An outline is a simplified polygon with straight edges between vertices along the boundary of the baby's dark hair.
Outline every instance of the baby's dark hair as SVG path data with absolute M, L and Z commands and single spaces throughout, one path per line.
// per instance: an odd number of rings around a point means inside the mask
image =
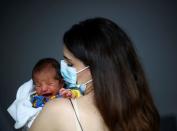
M 34 74 L 43 70 L 44 69 L 48 67 L 54 68 L 56 70 L 57 74 L 56 79 L 60 80 L 63 79 L 60 72 L 60 65 L 56 59 L 52 58 L 45 58 L 41 59 L 37 62 L 32 71 L 32 79 L 34 79 Z

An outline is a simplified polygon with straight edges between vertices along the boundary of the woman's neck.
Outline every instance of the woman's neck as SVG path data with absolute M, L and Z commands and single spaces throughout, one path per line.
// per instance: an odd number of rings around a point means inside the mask
M 93 83 L 91 83 L 93 82 L 89 83 L 86 85 L 86 89 L 84 95 L 86 95 L 92 92 L 93 92 Z

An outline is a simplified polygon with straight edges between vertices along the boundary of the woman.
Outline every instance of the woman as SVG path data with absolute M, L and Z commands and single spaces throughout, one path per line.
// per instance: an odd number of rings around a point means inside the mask
M 53 130 L 62 131 L 77 131 L 81 130 L 88 131 L 155 131 L 159 130 L 159 114 L 153 102 L 144 73 L 132 44 L 130 40 L 123 30 L 110 20 L 103 18 L 93 18 L 81 22 L 71 27 L 71 29 L 64 34 L 64 56 L 65 60 L 61 62 L 61 72 L 66 82 L 70 84 L 76 84 L 80 86 L 86 87 L 85 91 L 85 95 L 74 100 L 66 99 L 55 100 L 48 103 L 35 121 L 30 131 L 55 131 Z M 66 74 L 69 72 L 70 75 Z

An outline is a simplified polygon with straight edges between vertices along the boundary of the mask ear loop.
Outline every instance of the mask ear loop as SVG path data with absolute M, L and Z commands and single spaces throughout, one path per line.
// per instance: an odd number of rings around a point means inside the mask
M 91 82 L 92 82 L 92 79 L 83 84 L 86 85 Z
M 83 71 L 88 68 L 90 67 L 88 66 L 84 68 L 77 72 L 78 73 L 82 72 Z
M 83 84 L 84 86 L 85 84 L 85 90 L 84 88 L 85 92 L 87 88 L 87 84 L 93 81 L 91 80 L 93 79 L 90 80 Z

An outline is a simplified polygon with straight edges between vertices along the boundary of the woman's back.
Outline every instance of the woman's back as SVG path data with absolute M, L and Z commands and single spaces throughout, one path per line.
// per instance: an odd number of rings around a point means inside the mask
M 79 118 L 81 126 L 82 126 L 83 130 L 89 131 L 93 130 L 91 131 L 105 131 L 107 130 L 103 120 L 101 116 L 101 115 L 98 110 L 95 106 L 94 103 L 93 98 L 89 98 L 94 96 L 91 95 L 93 94 L 90 94 L 82 98 L 78 99 L 73 99 L 72 101 L 74 108 L 74 110 L 78 111 Z M 78 120 L 76 120 L 75 123 L 78 124 L 79 124 Z M 73 116 L 76 118 L 76 117 L 75 113 Z

